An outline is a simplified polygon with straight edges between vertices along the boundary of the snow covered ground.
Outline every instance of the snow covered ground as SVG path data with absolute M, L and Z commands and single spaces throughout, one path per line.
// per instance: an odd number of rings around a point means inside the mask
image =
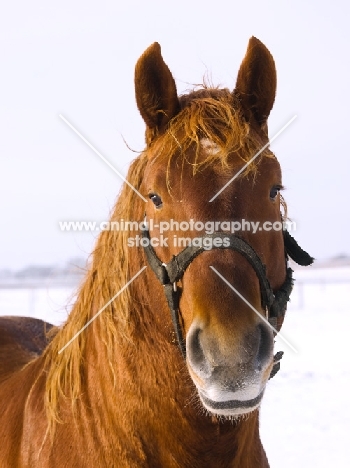
M 350 406 L 349 402 L 350 388 L 349 344 L 350 283 L 350 268 L 326 269 L 309 269 L 295 271 L 297 281 L 287 313 L 284 325 L 281 331 L 284 337 L 297 349 L 298 353 L 293 351 L 279 339 L 276 340 L 276 349 L 286 351 L 281 363 L 281 370 L 269 383 L 262 405 L 261 418 L 261 436 L 272 468 L 341 468 L 350 466 Z
M 294 273 L 297 280 L 282 331 L 282 335 L 298 352 L 293 351 L 285 342 L 277 337 L 275 349 L 285 351 L 281 366 L 281 371 L 269 382 L 262 405 L 261 418 L 261 436 L 272 468 L 341 468 L 350 466 L 350 371 L 348 345 L 350 341 L 349 327 L 350 301 L 350 267 L 317 269 L 311 268 L 299 269 Z M 31 315 L 58 324 L 65 320 L 69 306 L 74 300 L 73 291 L 68 288 L 54 288 L 48 283 L 47 287 L 39 289 L 0 289 L 0 315 Z

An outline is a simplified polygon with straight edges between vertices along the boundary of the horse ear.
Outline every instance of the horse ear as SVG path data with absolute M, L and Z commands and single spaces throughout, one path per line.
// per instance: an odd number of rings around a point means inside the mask
M 153 135 L 163 131 L 170 120 L 179 112 L 180 108 L 175 82 L 173 77 L 161 54 L 161 47 L 156 41 L 147 49 L 139 59 L 135 68 L 135 89 L 137 106 L 143 119 Z
M 243 107 L 243 111 L 245 116 L 248 121 L 252 122 L 252 118 L 263 128 L 273 106 L 276 92 L 276 70 L 274 60 L 269 51 L 263 43 L 255 37 L 251 37 L 249 41 L 247 51 L 238 73 L 235 92 L 238 95 Z

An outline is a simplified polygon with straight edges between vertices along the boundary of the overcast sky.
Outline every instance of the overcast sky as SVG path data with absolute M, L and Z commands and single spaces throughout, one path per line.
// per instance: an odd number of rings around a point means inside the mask
M 349 127 L 349 3 L 345 1 L 254 1 L 246 2 L 220 1 L 180 1 L 175 2 L 130 0 L 123 2 L 62 0 L 58 1 L 9 1 L 3 5 L 0 20 L 0 159 L 0 217 L 1 221 L 0 268 L 18 269 L 30 264 L 63 264 L 71 257 L 89 255 L 97 234 L 60 232 L 58 221 L 66 220 L 106 220 L 122 184 L 117 175 L 83 143 L 59 117 L 60 113 L 73 123 L 110 162 L 124 174 L 135 155 L 124 144 L 122 136 L 134 150 L 142 150 L 144 143 L 144 126 L 135 104 L 133 82 L 135 61 L 154 40 L 161 44 L 163 56 L 176 78 L 179 92 L 183 92 L 209 74 L 214 83 L 232 88 L 250 36 L 254 35 L 264 42 L 275 58 L 278 76 L 277 98 L 270 119 L 270 136 L 276 133 L 294 114 L 298 117 L 271 146 L 281 163 L 290 216 L 298 223 L 295 235 L 302 247 L 318 258 L 350 253 L 348 193 L 350 168 L 348 143 Z

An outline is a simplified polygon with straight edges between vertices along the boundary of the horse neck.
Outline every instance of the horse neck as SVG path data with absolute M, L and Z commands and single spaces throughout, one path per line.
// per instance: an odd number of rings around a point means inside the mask
M 97 322 L 91 330 L 86 348 L 87 399 L 95 420 L 110 427 L 116 428 L 114 446 L 130 437 L 138 441 L 138 451 L 140 459 L 149 460 L 156 466 L 161 460 L 161 466 L 174 466 L 174 458 L 178 457 L 179 466 L 183 465 L 183 460 L 193 461 L 187 466 L 197 466 L 200 459 L 200 466 L 217 466 L 219 459 L 222 466 L 261 467 L 268 466 L 259 436 L 257 411 L 243 420 L 220 422 L 215 418 L 205 414 L 198 399 L 196 390 L 189 376 L 186 365 L 173 338 L 173 329 L 163 289 L 148 268 L 138 283 L 131 286 L 132 306 L 128 336 L 118 337 L 113 352 L 115 357 L 112 363 L 109 351 L 103 343 L 104 322 Z

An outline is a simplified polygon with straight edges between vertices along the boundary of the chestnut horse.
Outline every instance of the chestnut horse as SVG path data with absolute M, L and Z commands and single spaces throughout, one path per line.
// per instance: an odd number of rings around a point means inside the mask
M 281 171 L 277 159 L 268 148 L 267 120 L 275 99 L 276 75 L 273 57 L 257 38 L 251 38 L 233 90 L 204 87 L 178 97 L 173 76 L 162 58 L 159 44 L 155 43 L 146 50 L 136 65 L 135 80 L 137 106 L 146 124 L 146 150 L 132 163 L 127 180 L 135 190 L 125 183 L 111 219 L 117 228 L 103 231 L 97 241 L 92 263 L 67 321 L 62 328 L 53 328 L 47 347 L 41 328 L 37 342 L 41 353 L 31 349 L 33 340 L 18 333 L 21 326 L 3 318 L 1 337 L 8 345 L 0 348 L 0 358 L 9 363 L 0 384 L 0 468 L 127 467 L 226 467 L 253 468 L 269 466 L 259 435 L 259 407 L 268 379 L 278 368 L 273 352 L 274 334 L 280 330 L 292 285 L 292 277 L 286 261 L 288 255 L 305 265 L 312 260 L 283 230 L 242 229 L 232 233 L 232 222 L 281 223 Z M 137 223 L 141 227 L 139 232 L 132 230 Z M 252 158 L 265 146 L 258 158 Z

